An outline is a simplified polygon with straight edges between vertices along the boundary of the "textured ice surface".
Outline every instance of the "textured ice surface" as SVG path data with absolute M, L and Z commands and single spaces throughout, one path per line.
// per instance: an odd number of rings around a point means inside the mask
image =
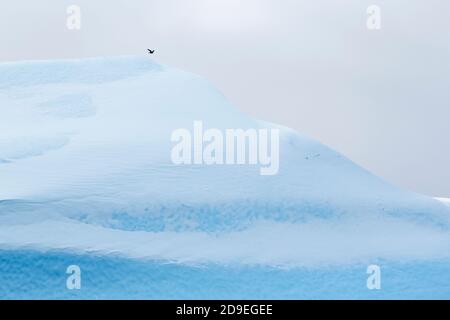
M 0 296 L 12 299 L 19 299 L 25 297 L 32 299 L 48 298 L 57 299 L 211 299 L 217 298 L 228 299 L 246 299 L 250 298 L 271 299 L 449 299 L 450 285 L 446 277 L 450 270 L 450 260 L 399 262 L 377 261 L 382 267 L 382 289 L 371 291 L 366 288 L 366 265 L 357 264 L 345 266 L 322 266 L 314 268 L 304 268 L 282 269 L 264 265 L 255 266 L 211 264 L 200 266 L 134 259 L 126 259 L 114 256 L 76 255 L 60 252 L 48 252 L 42 253 L 28 250 L 0 251 L 0 268 L 2 284 L 0 288 Z M 68 263 L 76 261 L 82 270 L 82 290 L 66 290 L 66 270 Z
M 0 66 L 0 295 L 6 298 L 96 298 L 230 298 L 320 298 L 423 297 L 450 298 L 450 272 L 450 209 L 444 202 L 397 188 L 366 171 L 335 151 L 295 131 L 253 119 L 239 112 L 205 80 L 197 76 L 159 64 L 145 57 L 118 57 L 77 60 L 9 63 Z M 259 166 L 176 166 L 170 162 L 171 132 L 179 128 L 192 128 L 194 120 L 201 120 L 207 128 L 281 128 L 280 173 L 274 176 L 259 176 Z M 81 291 L 74 293 L 65 289 L 65 268 L 73 263 L 81 266 L 85 283 Z M 379 263 L 383 271 L 383 289 L 375 294 L 367 290 L 365 267 Z

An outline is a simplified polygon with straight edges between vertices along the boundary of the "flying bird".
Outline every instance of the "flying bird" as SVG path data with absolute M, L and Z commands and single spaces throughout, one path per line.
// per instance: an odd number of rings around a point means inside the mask
M 149 53 L 150 54 L 154 54 L 155 50 L 147 49 Z

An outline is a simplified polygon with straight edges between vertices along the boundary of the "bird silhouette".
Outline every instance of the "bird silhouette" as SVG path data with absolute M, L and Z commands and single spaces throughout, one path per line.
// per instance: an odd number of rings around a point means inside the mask
M 155 50 L 147 49 L 149 53 L 150 54 L 154 54 Z

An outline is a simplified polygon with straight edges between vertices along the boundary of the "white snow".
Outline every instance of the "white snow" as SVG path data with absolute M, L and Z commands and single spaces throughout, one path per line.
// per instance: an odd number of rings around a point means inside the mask
M 260 177 L 258 166 L 176 166 L 170 162 L 171 134 L 175 129 L 191 127 L 194 121 L 201 120 L 207 127 L 220 129 L 281 127 L 253 119 L 239 112 L 205 80 L 197 76 L 161 65 L 145 57 L 119 57 L 80 60 L 12 63 L 0 64 L 0 248 L 45 250 L 54 249 L 102 254 L 116 254 L 134 258 L 159 259 L 192 263 L 210 262 L 279 265 L 302 265 L 352 262 L 377 258 L 400 259 L 426 259 L 446 256 L 450 253 L 449 209 L 435 199 L 401 190 L 376 177 L 329 148 L 288 128 L 281 128 L 280 167 L 278 176 Z
M 60 249 L 72 253 L 82 253 L 89 252 L 101 255 L 113 255 L 139 259 L 170 261 L 193 264 L 215 263 L 228 265 L 233 264 L 266 265 L 284 267 L 315 266 L 323 264 L 328 265 L 349 265 L 359 263 L 370 263 L 371 259 L 378 258 L 406 261 L 417 259 L 446 258 L 450 249 L 450 241 L 448 233 L 405 223 L 396 220 L 386 221 L 367 221 L 359 223 L 356 228 L 352 223 L 333 225 L 319 220 L 303 224 L 298 224 L 262 221 L 256 223 L 247 230 L 216 234 L 201 232 L 152 232 L 115 230 L 97 226 L 67 221 L 50 221 L 39 223 L 0 227 L 0 249 L 33 249 L 41 251 Z
M 450 198 L 436 198 L 436 199 L 449 206 L 450 206 Z

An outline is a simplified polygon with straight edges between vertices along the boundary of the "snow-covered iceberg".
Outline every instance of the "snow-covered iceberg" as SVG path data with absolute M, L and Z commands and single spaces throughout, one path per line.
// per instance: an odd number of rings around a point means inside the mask
M 400 189 L 373 175 L 333 150 L 293 130 L 254 119 L 239 112 L 215 89 L 201 77 L 159 64 L 146 57 L 116 57 L 77 60 L 0 63 L 0 280 L 0 298 L 429 298 L 450 298 L 450 209 L 441 201 Z M 171 133 L 178 128 L 189 128 L 199 119 L 209 128 L 280 129 L 280 169 L 276 175 L 262 176 L 255 165 L 175 165 L 171 160 Z M 383 271 L 383 288 L 372 292 L 366 286 L 366 267 L 376 263 Z M 67 265 L 79 265 L 83 273 L 83 287 L 79 290 L 68 290 L 65 285 Z

